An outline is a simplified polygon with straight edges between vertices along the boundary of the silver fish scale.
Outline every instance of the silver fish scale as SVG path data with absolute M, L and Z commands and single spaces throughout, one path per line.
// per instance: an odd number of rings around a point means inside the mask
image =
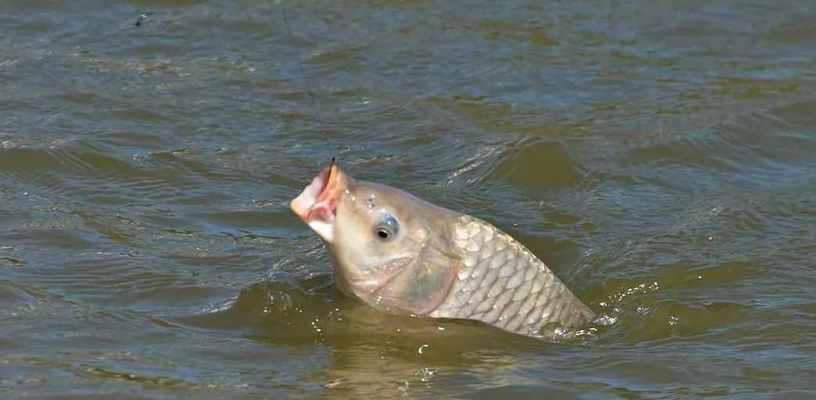
M 537 258 L 526 248 L 511 237 L 484 221 L 465 215 L 458 220 L 453 229 L 453 240 L 462 260 L 458 273 L 448 296 L 430 315 L 434 317 L 469 319 L 479 320 L 512 332 L 538 337 L 541 326 L 555 324 L 565 327 L 576 327 L 587 323 L 595 317 L 592 311 L 573 295 L 542 261 Z

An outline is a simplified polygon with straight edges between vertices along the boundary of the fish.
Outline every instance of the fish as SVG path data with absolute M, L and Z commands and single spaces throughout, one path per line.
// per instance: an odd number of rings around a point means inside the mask
M 556 337 L 590 324 L 596 317 L 595 313 L 571 292 L 567 287 L 533 252 L 509 235 L 482 219 L 435 205 L 400 189 L 377 183 L 354 179 L 342 170 L 333 158 L 290 203 L 290 209 L 324 241 L 334 268 L 335 284 L 340 291 L 384 312 L 419 317 L 478 321 L 512 333 L 534 337 Z

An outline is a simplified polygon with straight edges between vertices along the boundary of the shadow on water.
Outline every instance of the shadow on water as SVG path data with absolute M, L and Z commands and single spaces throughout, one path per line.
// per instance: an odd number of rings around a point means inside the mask
M 475 376 L 488 371 L 510 370 L 516 367 L 521 357 L 539 356 L 566 351 L 571 347 L 576 351 L 587 344 L 584 339 L 559 344 L 513 335 L 475 322 L 426 319 L 384 314 L 338 292 L 332 285 L 330 276 L 322 274 L 308 279 L 296 280 L 281 277 L 252 285 L 242 290 L 234 302 L 222 310 L 174 319 L 179 323 L 196 330 L 205 330 L 213 335 L 240 336 L 274 347 L 285 346 L 294 354 L 301 352 L 307 358 L 316 345 L 323 350 L 323 356 L 313 361 L 312 370 L 303 378 L 326 395 L 342 397 L 347 396 L 387 397 L 419 393 L 451 393 L 434 387 L 439 374 L 456 372 L 456 378 L 472 384 L 477 382 Z

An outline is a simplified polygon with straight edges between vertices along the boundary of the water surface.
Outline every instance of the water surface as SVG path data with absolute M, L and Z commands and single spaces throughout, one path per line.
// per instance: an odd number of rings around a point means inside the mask
M 0 6 L 0 327 L 0 398 L 541 398 L 810 398 L 816 375 L 816 273 L 816 10 L 809 1 L 389 1 L 186 1 L 154 0 L 61 2 L 6 0 Z M 595 310 L 616 322 L 574 340 L 553 344 L 507 334 L 475 324 L 420 320 L 382 315 L 336 292 L 323 244 L 286 207 L 323 162 L 336 155 L 353 176 L 398 186 L 433 202 L 489 220 L 526 244 Z

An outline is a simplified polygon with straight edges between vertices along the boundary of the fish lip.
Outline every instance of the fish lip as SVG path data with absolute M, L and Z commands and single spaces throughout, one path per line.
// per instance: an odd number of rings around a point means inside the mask
M 330 163 L 323 168 L 303 190 L 298 196 L 291 200 L 290 208 L 297 216 L 320 234 L 325 239 L 330 241 L 330 229 L 336 219 L 337 205 L 340 197 L 347 187 L 347 179 L 333 158 Z M 325 227 L 319 230 L 314 228 L 317 226 Z

